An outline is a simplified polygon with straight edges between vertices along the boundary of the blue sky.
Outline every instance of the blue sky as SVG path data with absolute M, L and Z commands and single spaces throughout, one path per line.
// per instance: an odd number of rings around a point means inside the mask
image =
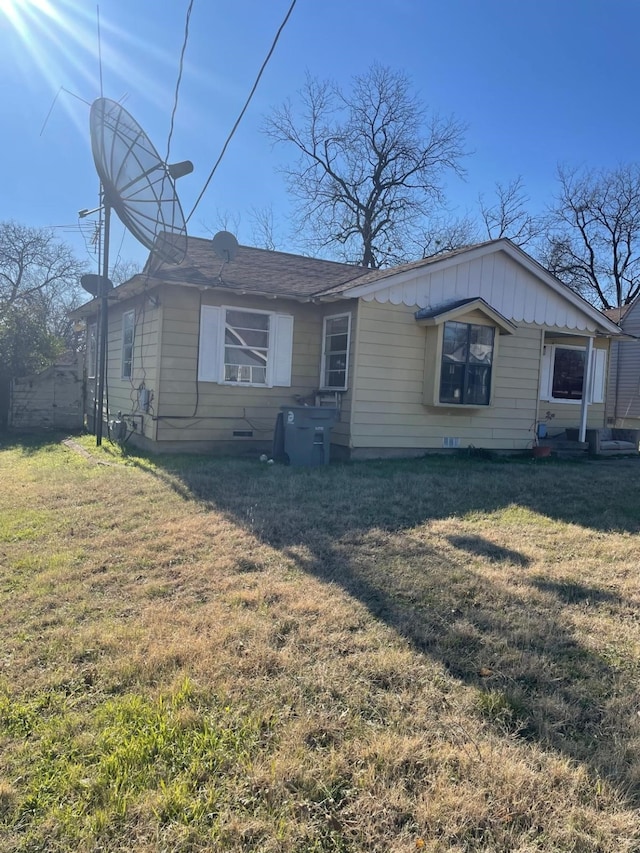
M 365 71 L 375 61 L 407 72 L 426 105 L 467 123 L 467 178 L 449 183 L 449 206 L 459 215 L 475 209 L 478 194 L 521 174 L 535 211 L 552 199 L 557 163 L 605 169 L 638 159 L 640 136 L 640 3 L 635 0 L 398 0 L 298 0 L 250 107 L 190 225 L 190 233 L 204 237 L 228 213 L 242 243 L 252 243 L 251 209 L 271 206 L 278 221 L 278 249 L 294 251 L 298 248 L 291 230 L 289 201 L 277 167 L 293 155 L 284 148 L 273 148 L 259 130 L 265 113 L 301 88 L 306 72 L 347 85 L 351 76 Z M 0 181 L 0 217 L 38 226 L 71 226 L 56 231 L 84 256 L 96 259 L 77 231 L 77 211 L 97 205 L 98 184 L 90 149 L 87 103 L 100 95 L 95 3 L 84 0 L 0 0 L 0 146 L 3 166 Z M 194 0 L 190 31 L 170 159 L 192 159 L 196 170 L 177 184 L 185 213 L 192 207 L 247 95 L 291 0 Z M 188 0 L 101 0 L 103 95 L 123 102 L 164 156 Z M 115 221 L 112 236 L 113 253 L 143 263 L 147 253 Z M 56 93 L 58 97 L 42 131 Z

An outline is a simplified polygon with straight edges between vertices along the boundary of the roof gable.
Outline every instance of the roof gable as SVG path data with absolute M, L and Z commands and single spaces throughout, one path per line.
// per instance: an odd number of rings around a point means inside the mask
M 331 291 L 334 295 L 357 297 L 366 300 L 430 308 L 446 301 L 479 297 L 510 322 L 524 322 L 588 332 L 619 334 L 619 329 L 597 309 L 553 276 L 532 258 L 507 239 L 500 239 L 404 266 L 370 272 Z

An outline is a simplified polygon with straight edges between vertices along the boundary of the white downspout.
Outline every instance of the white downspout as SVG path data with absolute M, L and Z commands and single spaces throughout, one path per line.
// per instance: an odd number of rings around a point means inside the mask
M 581 412 L 579 434 L 579 442 L 585 442 L 589 401 L 593 382 L 593 337 L 588 337 L 587 341 L 586 358 L 586 369 L 583 384 L 581 407 Z

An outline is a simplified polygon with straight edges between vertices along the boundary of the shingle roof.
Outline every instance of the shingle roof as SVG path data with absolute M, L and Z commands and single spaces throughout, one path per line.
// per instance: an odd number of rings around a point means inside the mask
M 240 245 L 232 261 L 224 264 L 215 253 L 210 240 L 189 237 L 187 255 L 182 264 L 175 266 L 162 266 L 156 271 L 144 269 L 163 281 L 229 288 L 237 292 L 278 296 L 309 297 L 344 293 L 356 285 L 366 285 L 403 272 L 427 266 L 498 241 L 487 241 L 398 266 L 375 270 L 355 265 Z
M 633 302 L 626 305 L 618 307 L 603 310 L 602 313 L 610 320 L 619 325 L 632 306 Z
M 210 240 L 189 237 L 186 259 L 177 266 L 161 266 L 157 269 L 144 269 L 154 278 L 168 282 L 192 284 L 213 287 L 223 287 L 236 292 L 260 294 L 271 296 L 311 297 L 336 286 L 340 286 L 360 277 L 364 267 L 239 245 L 234 259 L 225 264 L 215 253 Z

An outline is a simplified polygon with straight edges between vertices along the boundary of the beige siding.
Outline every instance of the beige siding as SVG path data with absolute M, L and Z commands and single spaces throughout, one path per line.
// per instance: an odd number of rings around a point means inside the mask
M 270 446 L 279 406 L 295 404 L 300 398 L 313 402 L 320 383 L 323 317 L 352 312 L 348 391 L 339 395 L 342 404 L 339 422 L 333 426 L 332 442 L 357 452 L 378 449 L 401 452 L 443 448 L 446 439 L 458 439 L 460 447 L 473 446 L 502 450 L 524 449 L 532 442 L 534 422 L 548 410 L 555 414 L 548 428 L 551 434 L 579 423 L 580 406 L 539 401 L 540 362 L 543 340 L 554 341 L 545 327 L 521 322 L 514 334 L 497 336 L 491 405 L 475 407 L 439 406 L 433 392 L 429 401 L 427 380 L 440 372 L 438 349 L 430 345 L 438 328 L 418 326 L 413 315 L 417 306 L 369 301 L 342 301 L 322 305 L 244 296 L 218 291 L 163 285 L 157 309 L 141 296 L 120 304 L 111 311 L 109 341 L 109 408 L 112 418 L 117 411 L 139 418 L 145 436 L 165 446 L 208 446 L 229 449 L 256 444 Z M 292 381 L 290 387 L 247 387 L 197 380 L 201 305 L 230 306 L 288 314 L 294 316 Z M 122 314 L 135 308 L 136 324 L 133 378 L 122 379 Z M 600 426 L 604 420 L 604 405 L 591 405 L 588 426 Z M 141 384 L 153 394 L 149 413 L 140 412 L 139 391 Z M 486 322 L 486 315 L 472 311 L 462 319 L 467 322 Z M 582 346 L 586 339 L 575 336 L 570 342 Z M 598 341 L 597 346 L 607 346 L 607 341 Z
M 104 409 L 109 419 L 115 418 L 119 412 L 126 418 L 130 426 L 135 423 L 136 431 L 149 439 L 155 439 L 156 427 L 153 417 L 157 394 L 159 336 L 162 320 L 162 305 L 153 306 L 147 295 L 140 295 L 112 306 L 109 313 L 107 359 L 107 380 Z M 125 313 L 134 310 L 134 344 L 132 377 L 122 379 L 122 318 Z M 96 382 L 90 378 L 87 383 L 87 415 L 91 424 L 95 402 Z M 149 412 L 142 411 L 140 393 L 143 388 L 149 392 L 151 401 Z
M 156 411 L 159 442 L 201 442 L 213 444 L 271 442 L 275 420 L 281 406 L 295 404 L 299 397 L 313 402 L 319 386 L 323 316 L 352 311 L 352 329 L 355 329 L 355 307 L 347 303 L 320 306 L 284 300 L 271 300 L 258 297 L 243 297 L 216 291 L 201 293 L 195 289 L 165 286 L 162 296 L 163 310 L 162 343 Z M 197 380 L 200 312 L 201 305 L 230 306 L 294 315 L 292 381 L 290 387 L 241 387 Z M 332 429 L 332 442 L 348 445 L 351 395 L 349 391 L 342 395 L 340 420 Z M 248 436 L 234 436 L 234 432 L 249 432 Z
M 440 366 L 437 347 L 430 345 L 437 333 L 437 329 L 418 326 L 414 318 L 414 308 L 372 301 L 360 303 L 358 334 L 358 367 L 352 415 L 352 445 L 355 452 L 369 448 L 411 450 L 443 448 L 446 438 L 458 439 L 461 447 L 470 446 L 507 450 L 525 449 L 532 441 L 535 420 L 550 410 L 555 416 L 549 424 L 550 434 L 579 424 L 580 405 L 539 401 L 541 351 L 544 335 L 544 328 L 522 323 L 513 335 L 500 335 L 497 341 L 491 405 L 486 407 L 442 407 L 424 402 L 434 403 L 433 384 L 428 381 L 430 376 L 436 376 Z M 601 426 L 604 415 L 604 405 L 592 405 L 589 409 L 589 426 Z M 583 346 L 587 339 L 576 337 L 570 342 Z M 470 314 L 464 321 L 471 322 L 481 319 Z M 597 346 L 607 347 L 607 341 L 598 341 Z
M 347 449 L 350 445 L 350 427 L 352 407 L 354 377 L 356 369 L 355 351 L 356 353 L 355 341 L 357 326 L 358 303 L 354 301 L 338 302 L 323 306 L 322 318 L 320 326 L 320 337 L 322 333 L 322 321 L 325 316 L 332 316 L 345 313 L 351 313 L 351 327 L 350 348 L 348 362 L 348 387 L 344 393 L 339 392 L 340 408 L 340 417 L 338 422 L 332 426 L 331 442 Z M 318 373 L 319 375 L 322 345 L 321 339 L 318 358 Z M 294 363 L 295 361 L 295 349 L 294 351 Z
M 539 358 L 543 331 L 530 327 L 521 328 L 513 335 L 501 335 L 495 367 L 492 406 L 467 408 L 424 406 L 423 399 L 425 369 L 438 370 L 440 365 L 427 359 L 425 365 L 427 330 L 416 324 L 413 311 L 404 306 L 369 302 L 360 304 L 358 339 L 359 368 L 352 419 L 352 442 L 354 449 L 370 447 L 415 449 L 442 448 L 445 437 L 460 439 L 460 445 L 502 449 L 524 448 L 531 437 L 530 428 L 536 417 L 539 381 Z

